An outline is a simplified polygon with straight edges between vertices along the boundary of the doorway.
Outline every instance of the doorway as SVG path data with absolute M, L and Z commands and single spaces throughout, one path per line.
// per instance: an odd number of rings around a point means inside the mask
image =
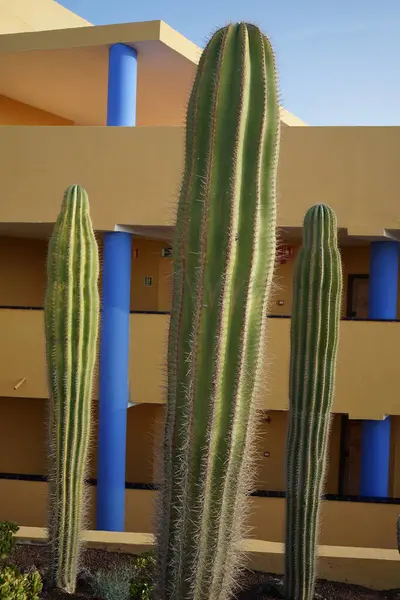
M 369 283 L 369 275 L 364 274 L 358 275 L 348 275 L 347 302 L 346 317 L 356 319 L 368 319 L 368 305 Z
M 342 415 L 341 426 L 340 461 L 339 468 L 339 480 L 338 491 L 340 496 L 359 496 L 359 489 L 361 462 L 362 420 L 350 420 L 348 415 Z

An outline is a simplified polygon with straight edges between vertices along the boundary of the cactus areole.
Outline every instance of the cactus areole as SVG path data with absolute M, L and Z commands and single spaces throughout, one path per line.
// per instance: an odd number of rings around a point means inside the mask
M 235 585 L 240 558 L 235 551 L 245 523 L 246 494 L 251 484 L 250 458 L 254 439 L 256 400 L 264 358 L 266 316 L 274 268 L 276 245 L 276 209 L 275 194 L 280 128 L 274 55 L 269 41 L 256 26 L 240 23 L 216 31 L 202 54 L 187 110 L 185 165 L 177 214 L 174 259 L 173 303 L 169 333 L 167 411 L 164 445 L 164 473 L 158 529 L 158 596 L 165 599 L 188 600 L 225 599 L 230 597 Z
M 287 600 L 313 600 L 314 594 L 319 508 L 325 474 L 331 409 L 333 404 L 342 292 L 342 265 L 337 239 L 337 226 L 335 213 L 327 206 L 319 205 L 311 208 L 304 218 L 303 243 L 294 267 L 289 397 L 289 423 L 286 460 L 287 494 L 285 593 Z
M 79 554 L 79 538 L 84 516 L 84 486 L 90 438 L 92 386 L 97 347 L 99 308 L 98 281 L 99 269 L 98 250 L 89 214 L 89 204 L 86 192 L 78 186 L 70 186 L 65 193 L 62 207 L 49 243 L 47 267 L 47 287 L 45 303 L 45 332 L 50 399 L 49 422 L 50 462 L 49 533 L 51 551 L 53 584 L 71 594 L 75 591 Z

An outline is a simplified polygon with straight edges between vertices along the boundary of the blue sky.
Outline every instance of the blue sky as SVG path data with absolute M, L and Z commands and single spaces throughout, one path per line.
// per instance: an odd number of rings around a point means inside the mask
M 95 24 L 103 24 L 162 19 L 201 47 L 216 28 L 230 21 L 245 20 L 257 23 L 270 38 L 274 45 L 278 64 L 282 105 L 311 125 L 400 125 L 400 0 L 394 0 L 287 0 L 191 0 L 144 0 L 140 3 L 136 0 L 58 0 L 61 4 Z

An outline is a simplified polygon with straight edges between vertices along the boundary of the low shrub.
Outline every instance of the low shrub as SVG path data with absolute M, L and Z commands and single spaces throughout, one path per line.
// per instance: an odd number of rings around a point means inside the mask
M 4 521 L 0 523 L 0 559 L 3 561 L 7 559 L 11 554 L 14 548 L 15 544 L 15 539 L 14 535 L 19 531 L 19 527 L 15 522 Z
M 94 591 L 96 595 L 105 600 L 130 600 L 130 590 L 133 572 L 130 567 L 114 567 L 111 569 L 103 569 L 97 572 L 94 577 L 93 584 Z
M 42 590 L 43 586 L 41 577 L 38 571 L 33 571 L 29 573 L 21 574 L 18 570 L 11 567 L 6 567 L 0 571 L 0 600 L 39 600 L 39 595 Z
M 130 590 L 130 596 L 132 600 L 150 600 L 154 589 L 155 567 L 156 563 L 154 553 L 147 553 L 135 558 L 134 569 Z
M 148 553 L 135 558 L 130 565 L 120 566 L 115 566 L 110 569 L 104 569 L 100 570 L 94 575 L 92 584 L 94 593 L 104 600 L 150 600 L 154 587 L 154 583 L 155 559 L 152 553 Z

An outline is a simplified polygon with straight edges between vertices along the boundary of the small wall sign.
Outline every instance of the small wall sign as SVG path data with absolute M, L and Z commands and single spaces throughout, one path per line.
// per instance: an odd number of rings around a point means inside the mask
M 172 255 L 172 247 L 166 247 L 162 249 L 162 257 L 171 257 Z
M 152 286 L 152 282 L 153 278 L 150 276 L 145 276 L 144 279 L 144 283 L 145 287 L 150 287 Z

